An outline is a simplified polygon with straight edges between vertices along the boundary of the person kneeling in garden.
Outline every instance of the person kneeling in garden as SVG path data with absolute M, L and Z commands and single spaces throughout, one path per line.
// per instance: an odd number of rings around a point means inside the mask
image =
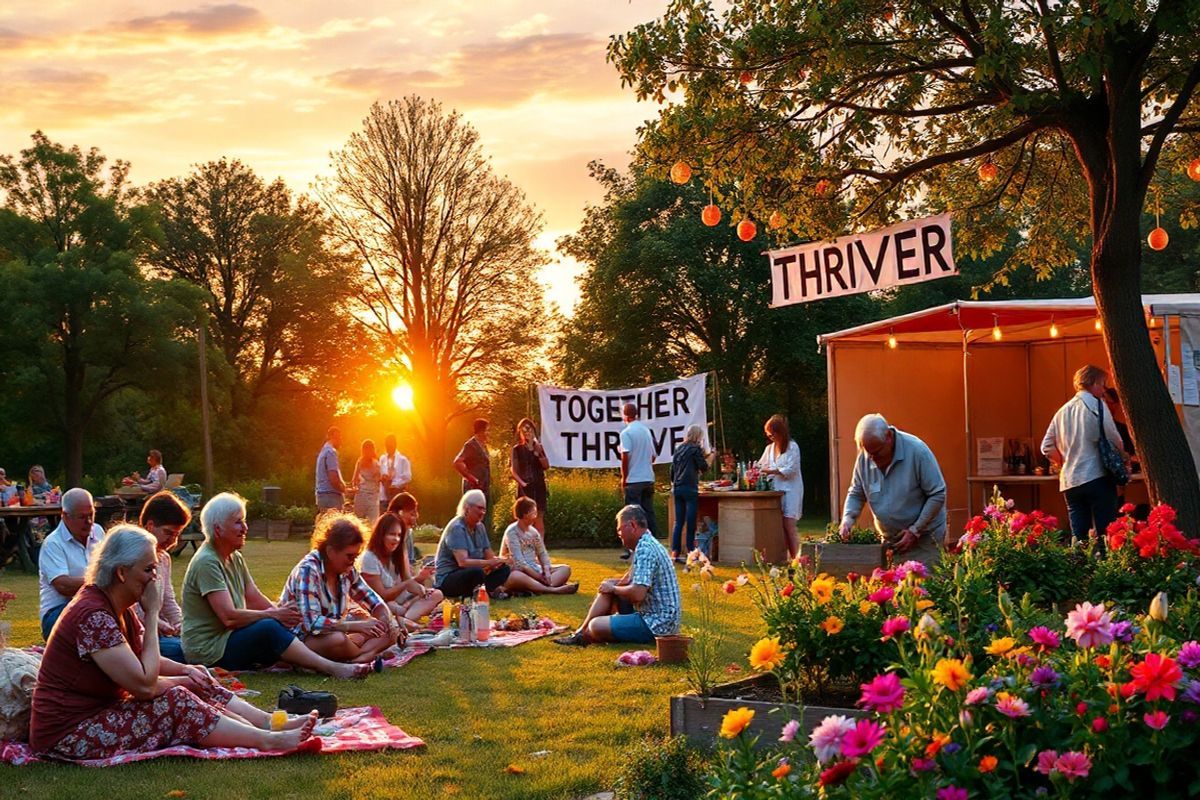
M 573 634 L 554 640 L 559 644 L 577 646 L 598 642 L 654 643 L 656 636 L 673 635 L 679 632 L 681 617 L 681 599 L 678 581 L 669 554 L 648 529 L 645 513 L 639 505 L 627 505 L 617 513 L 617 533 L 623 545 L 633 551 L 630 569 L 623 577 L 603 581 L 585 619 Z
M 386 650 L 406 637 L 407 631 L 394 629 L 389 605 L 365 582 L 355 565 L 366 538 L 366 528 L 359 518 L 350 514 L 327 513 L 318 519 L 311 541 L 312 549 L 293 569 L 284 586 L 279 602 L 280 606 L 295 605 L 302 619 L 291 629 L 309 649 L 322 656 L 336 661 L 362 663 L 375 661 Z M 371 617 L 359 618 L 352 602 L 369 611 Z
M 158 618 L 163 596 L 155 537 L 134 525 L 120 525 L 111 530 L 91 556 L 82 587 L 57 622 L 47 644 L 32 697 L 30 743 L 34 752 L 68 760 L 102 759 L 129 752 L 148 752 L 183 743 L 203 747 L 247 747 L 268 750 L 294 750 L 312 735 L 317 715 L 289 718 L 283 730 L 271 731 L 271 717 L 218 684 L 204 667 L 181 664 L 159 656 Z M 133 609 L 140 601 L 146 619 L 143 626 Z

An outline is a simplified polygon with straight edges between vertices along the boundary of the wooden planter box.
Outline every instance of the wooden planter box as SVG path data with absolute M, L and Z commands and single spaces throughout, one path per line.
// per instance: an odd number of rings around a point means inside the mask
M 267 532 L 267 539 L 270 541 L 288 540 L 291 529 L 291 523 L 290 519 L 283 519 L 281 520 L 266 520 Z
M 880 546 L 876 544 L 858 544 L 803 542 L 800 547 L 801 555 L 809 557 L 819 572 L 823 572 L 840 579 L 844 579 L 848 573 L 853 572 L 864 575 L 870 575 L 874 569 L 880 566 Z
M 766 747 L 776 742 L 785 723 L 791 719 L 798 719 L 802 725 L 796 739 L 806 739 L 811 732 L 827 716 L 837 714 L 852 717 L 864 717 L 867 713 L 863 709 L 811 705 L 803 706 L 764 699 L 771 689 L 778 689 L 772 675 L 757 675 L 716 687 L 712 695 L 704 699 L 692 694 L 671 696 L 670 701 L 670 732 L 672 736 L 683 735 L 695 746 L 710 747 L 718 741 L 722 720 L 727 712 L 743 706 L 756 712 L 745 734 L 749 737 L 758 736 L 758 747 Z
M 254 519 L 248 523 L 248 529 L 247 538 L 259 539 L 263 539 L 267 538 L 267 520 L 263 519 Z

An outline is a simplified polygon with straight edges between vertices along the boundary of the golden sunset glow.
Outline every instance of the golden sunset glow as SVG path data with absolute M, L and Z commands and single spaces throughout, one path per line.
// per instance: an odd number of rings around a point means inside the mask
M 393 389 L 391 395 L 394 404 L 400 409 L 404 411 L 412 411 L 414 408 L 414 392 L 412 386 L 407 383 L 402 382 Z

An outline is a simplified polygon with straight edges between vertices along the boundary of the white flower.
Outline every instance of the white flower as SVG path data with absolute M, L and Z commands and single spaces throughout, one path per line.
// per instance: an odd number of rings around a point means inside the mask
M 749 576 L 745 573 L 743 573 L 738 575 L 736 579 L 736 583 L 739 587 L 741 586 L 745 586 L 750 580 Z
M 1160 622 L 1166 621 L 1168 614 L 1168 599 L 1165 592 L 1159 592 L 1152 600 L 1149 609 L 1149 616 L 1153 619 Z
M 824 763 L 842 754 L 842 739 L 846 734 L 855 729 L 856 721 L 843 715 L 832 715 L 825 718 L 812 732 L 810 736 L 810 743 L 813 748 L 818 761 Z
M 778 579 L 782 573 L 777 566 L 770 569 L 769 574 L 772 579 Z

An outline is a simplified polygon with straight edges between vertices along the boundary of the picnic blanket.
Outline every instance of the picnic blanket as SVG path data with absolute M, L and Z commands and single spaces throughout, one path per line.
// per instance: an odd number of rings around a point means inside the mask
M 403 649 L 394 646 L 383 653 L 383 668 L 400 668 L 419 656 L 429 652 L 433 649 L 427 644 L 416 642 L 408 643 Z M 295 671 L 290 665 L 278 664 L 261 670 L 265 672 L 276 673 L 285 673 Z M 227 673 L 233 675 L 244 674 L 251 671 L 240 671 L 233 673 Z
M 424 746 L 424 741 L 389 723 L 377 707 L 341 708 L 333 719 L 318 725 L 314 735 L 321 740 L 321 753 L 332 753 L 389 749 L 409 749 Z M 266 751 L 240 747 L 228 748 L 199 748 L 183 744 L 155 751 L 123 754 L 110 758 L 71 762 L 88 767 L 106 767 L 170 756 L 187 757 L 210 760 L 285 756 L 291 754 L 283 751 Z M 35 756 L 26 742 L 0 741 L 0 762 L 15 765 L 53 762 Z
M 569 627 L 562 625 L 556 625 L 552 627 L 542 627 L 520 631 L 511 631 L 492 630 L 487 641 L 466 642 L 455 639 L 448 644 L 442 645 L 423 643 L 414 643 L 413 647 L 419 644 L 436 649 L 491 648 L 503 648 L 517 646 L 550 635 L 566 631 Z

